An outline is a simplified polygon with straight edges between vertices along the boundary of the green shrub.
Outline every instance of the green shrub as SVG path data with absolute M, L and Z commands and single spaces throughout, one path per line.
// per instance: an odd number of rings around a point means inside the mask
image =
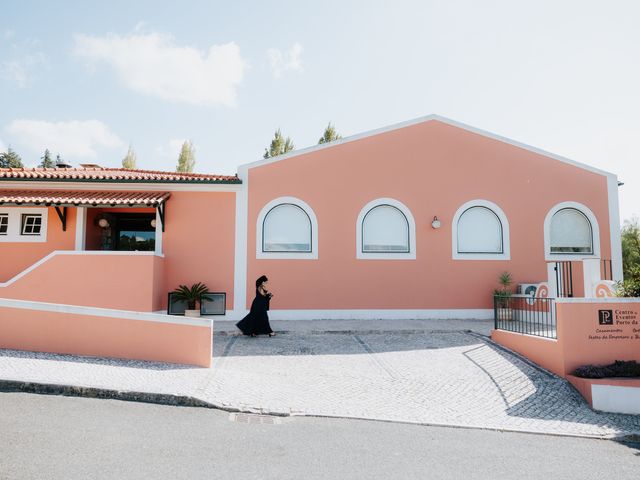
M 617 282 L 616 287 L 616 295 L 619 297 L 640 297 L 640 266 L 634 266 L 630 267 L 625 275 L 625 279 L 621 282 Z
M 591 378 L 626 377 L 640 377 L 640 363 L 633 361 L 622 361 L 616 360 L 613 364 L 601 366 L 589 365 L 578 367 L 573 374 L 578 377 L 585 378 Z

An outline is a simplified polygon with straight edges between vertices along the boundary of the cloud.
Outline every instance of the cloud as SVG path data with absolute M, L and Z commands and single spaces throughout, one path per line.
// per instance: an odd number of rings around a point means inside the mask
M 0 152 L 5 152 L 7 151 L 7 147 L 6 146 L 0 138 Z
M 97 157 L 96 148 L 119 148 L 125 146 L 124 142 L 103 123 L 97 120 L 51 122 L 39 120 L 16 119 L 5 129 L 16 141 L 35 152 L 41 153 L 47 148 L 53 152 L 59 153 L 64 157 L 83 159 Z
M 173 36 L 156 33 L 135 33 L 123 36 L 112 34 L 102 37 L 79 34 L 74 35 L 74 55 L 87 61 L 90 66 L 102 63 L 114 69 L 122 83 L 132 90 L 169 101 L 200 105 L 220 105 L 231 106 L 235 104 L 236 88 L 243 78 L 247 65 L 240 53 L 239 47 L 233 42 L 209 47 L 208 51 L 202 51 L 192 47 L 175 46 Z
M 32 83 L 34 71 L 39 67 L 48 65 L 45 55 L 39 52 L 34 54 L 29 54 L 17 60 L 5 61 L 0 64 L 0 76 L 14 83 L 20 88 L 26 88 Z
M 156 148 L 156 152 L 161 159 L 166 160 L 173 160 L 177 161 L 180 152 L 183 144 L 187 139 L 171 139 L 164 145 L 160 146 Z
M 267 56 L 268 56 L 274 78 L 280 78 L 285 71 L 302 71 L 301 55 L 303 50 L 302 44 L 296 43 L 289 49 L 289 51 L 285 53 L 279 50 L 271 48 L 267 50 Z

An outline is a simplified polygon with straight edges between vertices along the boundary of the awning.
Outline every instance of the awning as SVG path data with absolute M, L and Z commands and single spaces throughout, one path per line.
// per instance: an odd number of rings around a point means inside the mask
M 46 190 L 8 190 L 0 189 L 0 205 L 33 206 L 54 206 L 61 222 L 63 231 L 66 231 L 67 215 L 67 207 L 146 207 L 157 208 L 160 218 L 163 233 L 165 229 L 165 221 L 166 201 L 170 196 L 170 192 L 122 191 L 68 191 Z
M 122 191 L 68 191 L 46 190 L 8 190 L 0 189 L 0 205 L 28 205 L 51 206 L 76 206 L 99 207 L 157 207 L 163 204 L 170 196 L 170 192 Z

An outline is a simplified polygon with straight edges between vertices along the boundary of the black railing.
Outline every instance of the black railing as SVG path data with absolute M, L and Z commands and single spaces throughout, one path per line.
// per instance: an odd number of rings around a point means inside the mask
M 553 298 L 541 297 L 533 297 L 529 295 L 512 295 L 507 297 L 494 295 L 494 321 L 495 329 L 548 338 L 557 338 L 556 326 L 555 303 Z
M 608 259 L 602 259 L 601 262 L 601 278 L 604 280 L 613 280 L 612 267 L 612 260 Z
M 557 297 L 573 297 L 573 276 L 572 261 L 561 261 L 556 263 L 554 268 L 556 277 Z

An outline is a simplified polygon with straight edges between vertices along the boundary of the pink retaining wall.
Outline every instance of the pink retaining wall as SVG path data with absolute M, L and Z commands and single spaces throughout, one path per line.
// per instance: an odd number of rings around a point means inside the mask
M 140 320 L 61 312 L 0 307 L 0 348 L 69 354 L 166 362 L 210 367 L 212 354 L 212 330 L 210 322 L 202 320 L 203 326 L 180 324 L 178 319 L 172 323 L 150 320 Z
M 162 278 L 163 258 L 152 255 L 133 254 L 114 252 L 106 253 L 92 252 L 66 253 L 62 252 L 54 255 L 15 282 L 0 288 L 0 298 L 9 298 L 25 300 L 146 312 L 150 312 L 161 309 L 165 293 L 162 283 L 156 278 Z
M 272 303 L 272 309 L 492 309 L 491 293 L 501 272 L 507 270 L 513 274 L 514 284 L 547 280 L 543 228 L 545 217 L 551 208 L 562 202 L 573 201 L 587 206 L 598 219 L 602 258 L 611 258 L 607 184 L 606 177 L 521 148 L 437 121 L 430 121 L 298 155 L 268 164 L 252 167 L 248 169 L 247 308 L 252 300 L 255 279 L 264 273 L 270 277 L 270 288 L 276 295 Z M 313 209 L 318 221 L 318 259 L 278 260 L 256 258 L 256 222 L 260 211 L 270 201 L 283 196 L 297 197 Z M 416 260 L 360 260 L 356 258 L 356 221 L 361 210 L 368 202 L 380 198 L 391 198 L 401 202 L 411 211 L 416 223 Z M 504 211 L 510 226 L 511 260 L 452 260 L 452 221 L 457 208 L 476 198 L 496 203 Z M 431 229 L 431 221 L 436 214 L 443 225 L 438 230 Z
M 579 366 L 590 364 L 600 365 L 612 363 L 616 360 L 635 360 L 640 362 L 640 300 L 614 299 L 609 300 L 575 299 L 558 299 L 556 305 L 557 327 L 557 341 L 548 339 L 498 330 L 494 330 L 491 335 L 493 340 L 519 353 L 560 376 L 567 377 Z
M 527 335 L 500 330 L 493 330 L 491 337 L 494 341 L 526 357 L 535 363 L 552 372 L 560 376 L 564 376 L 564 360 L 562 354 L 562 347 L 557 340 Z

